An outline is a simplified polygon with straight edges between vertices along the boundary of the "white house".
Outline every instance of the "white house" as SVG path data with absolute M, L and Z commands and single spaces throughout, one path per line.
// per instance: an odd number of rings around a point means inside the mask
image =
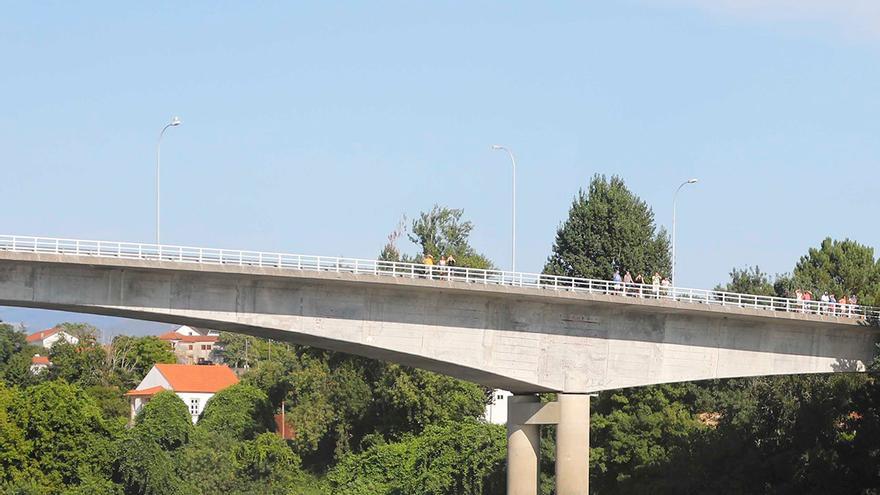
M 492 390 L 492 397 L 491 401 L 486 407 L 484 415 L 485 421 L 491 424 L 499 424 L 503 425 L 507 423 L 508 399 L 512 394 L 511 392 L 498 389 Z
M 212 330 L 193 327 L 182 325 L 173 332 L 185 336 L 219 336 L 219 332 Z
M 237 383 L 238 379 L 231 369 L 224 365 L 155 364 L 136 388 L 126 393 L 131 405 L 130 411 L 132 423 L 139 410 L 157 393 L 164 390 L 173 391 L 188 406 L 193 423 L 197 421 L 207 402 L 215 393 Z
M 168 342 L 179 363 L 184 364 L 207 364 L 221 362 L 220 347 L 218 343 L 220 333 L 213 331 L 186 326 L 182 326 L 177 329 L 158 336 L 159 339 Z
M 35 375 L 41 373 L 49 368 L 52 364 L 47 356 L 42 356 L 37 354 L 32 357 L 30 369 L 30 372 Z
M 52 347 L 56 343 L 63 339 L 69 343 L 74 344 L 78 344 L 78 338 L 66 332 L 62 329 L 58 327 L 53 328 L 40 331 L 27 336 L 26 340 L 28 344 L 39 345 L 47 349 Z

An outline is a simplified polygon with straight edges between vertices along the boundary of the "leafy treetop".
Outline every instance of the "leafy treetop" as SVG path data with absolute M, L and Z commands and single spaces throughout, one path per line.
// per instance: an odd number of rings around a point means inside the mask
M 611 277 L 615 269 L 632 272 L 633 276 L 643 273 L 647 280 L 655 272 L 668 276 L 670 269 L 669 238 L 664 228 L 656 228 L 652 209 L 628 189 L 621 178 L 614 176 L 609 180 L 603 175 L 595 175 L 591 181 L 587 192 L 580 190 L 570 209 L 568 219 L 559 227 L 552 250 L 544 269 L 545 273 L 557 275 L 607 279 Z

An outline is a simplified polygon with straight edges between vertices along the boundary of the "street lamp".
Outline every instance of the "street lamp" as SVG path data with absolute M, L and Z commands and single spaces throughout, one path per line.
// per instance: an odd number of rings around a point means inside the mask
M 672 238 L 672 269 L 670 285 L 675 288 L 676 247 L 676 214 L 677 198 L 678 194 L 683 187 L 689 184 L 694 184 L 698 182 L 698 179 L 692 178 L 682 183 L 678 188 L 674 196 L 673 207 L 673 221 L 672 225 L 673 229 Z
M 165 132 L 170 127 L 177 127 L 183 122 L 175 115 L 168 124 L 164 126 L 159 135 L 157 146 L 156 182 L 156 244 L 160 245 L 160 158 L 161 142 Z
M 512 173 L 513 177 L 512 182 L 512 248 L 511 246 L 512 254 L 512 266 L 511 271 L 516 272 L 516 250 L 515 252 L 516 244 L 516 162 L 513 153 L 507 148 L 501 145 L 495 144 L 490 147 L 491 150 L 504 150 L 509 156 L 512 163 Z

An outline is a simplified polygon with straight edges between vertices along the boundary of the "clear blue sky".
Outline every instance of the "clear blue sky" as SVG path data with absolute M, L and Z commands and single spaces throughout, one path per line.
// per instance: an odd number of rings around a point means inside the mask
M 142 4 L 7 3 L 0 21 L 1 100 L 0 157 L 4 168 L 2 230 L 7 233 L 150 242 L 154 237 L 155 144 L 159 129 L 175 114 L 185 123 L 167 133 L 163 145 L 163 242 L 170 243 L 374 258 L 403 213 L 411 217 L 436 203 L 461 208 L 476 225 L 472 243 L 502 267 L 510 266 L 510 164 L 504 155 L 487 150 L 492 142 L 507 145 L 518 155 L 518 267 L 539 272 L 575 193 L 594 173 L 617 174 L 654 208 L 659 225 L 671 224 L 672 195 L 679 182 L 696 175 L 701 183 L 682 192 L 679 203 L 678 278 L 683 286 L 710 287 L 725 280 L 731 267 L 757 264 L 770 273 L 789 271 L 799 256 L 827 235 L 880 247 L 878 178 L 880 153 L 880 8 L 862 1 L 636 0 L 616 2 L 358 2 L 268 3 L 174 2 Z M 2 310 L 0 318 L 23 319 L 21 311 Z

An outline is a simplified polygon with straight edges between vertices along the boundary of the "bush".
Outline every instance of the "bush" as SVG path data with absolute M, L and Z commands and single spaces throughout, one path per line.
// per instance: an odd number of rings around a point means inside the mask
M 133 431 L 141 437 L 150 439 L 166 450 L 174 450 L 186 444 L 193 432 L 193 426 L 190 413 L 186 405 L 173 391 L 163 391 L 156 394 L 141 410 L 138 414 L 135 421 L 136 425 Z
M 200 418 L 198 425 L 200 429 L 245 440 L 252 439 L 261 433 L 274 430 L 273 413 L 266 394 L 253 386 L 239 383 L 223 390 L 214 395 L 208 402 Z

